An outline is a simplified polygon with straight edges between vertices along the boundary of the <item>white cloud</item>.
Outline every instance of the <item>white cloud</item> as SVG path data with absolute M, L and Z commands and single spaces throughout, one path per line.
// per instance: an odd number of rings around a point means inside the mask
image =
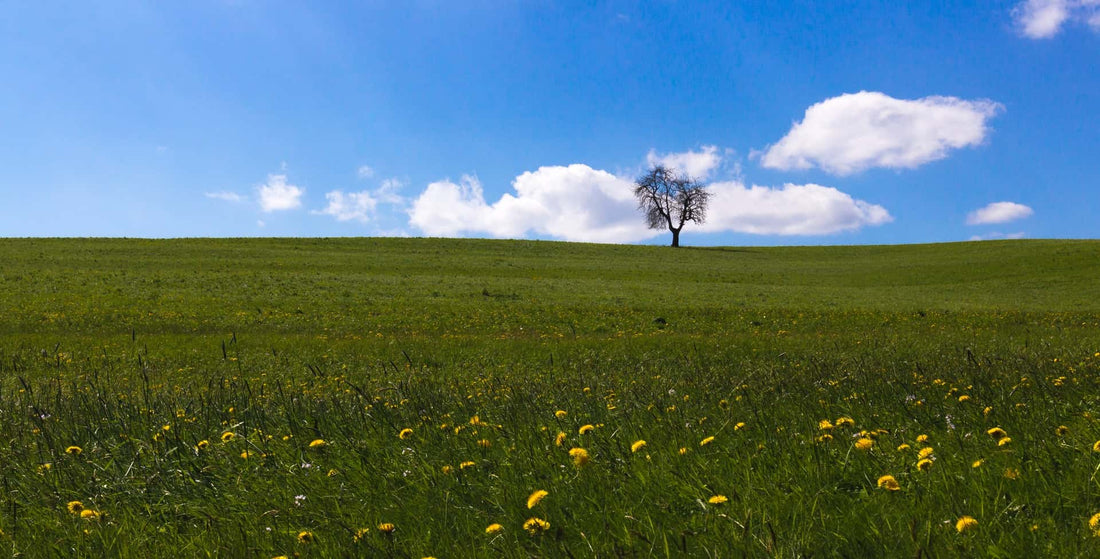
M 534 233 L 572 241 L 605 242 L 637 242 L 668 233 L 663 230 L 651 230 L 646 227 L 633 198 L 633 181 L 580 164 L 544 168 L 518 176 L 513 183 L 515 194 L 508 193 L 492 204 L 486 203 L 480 181 L 465 175 L 457 184 L 448 180 L 431 183 L 413 203 L 409 212 L 411 225 L 432 236 L 456 236 L 475 234 L 514 238 Z M 688 229 L 706 232 L 728 231 L 769 235 L 825 235 L 888 222 L 893 219 L 883 207 L 855 199 L 834 188 L 817 185 L 786 185 L 781 188 L 755 186 L 748 188 L 736 181 L 711 184 L 713 194 L 706 223 L 701 226 L 688 225 Z
M 405 186 L 401 180 L 394 178 L 384 179 L 378 189 L 346 193 L 341 190 L 331 191 L 325 194 L 328 204 L 323 210 L 316 210 L 310 213 L 321 215 L 331 215 L 339 221 L 349 221 L 354 220 L 365 223 L 373 219 L 378 204 L 387 204 L 397 206 L 404 206 L 407 200 L 398 193 Z
M 788 134 L 766 150 L 761 159 L 763 167 L 785 170 L 819 167 L 834 175 L 849 175 L 872 167 L 911 168 L 946 157 L 950 150 L 979 144 L 985 139 L 988 129 L 985 122 L 1003 108 L 1000 104 L 987 100 L 970 101 L 952 97 L 932 96 L 914 100 L 895 99 L 880 92 L 862 92 L 827 99 L 808 108 L 802 122 L 794 124 Z
M 465 234 L 486 234 L 496 237 L 520 238 L 532 232 L 572 241 L 607 242 L 629 242 L 653 237 L 661 232 L 648 230 L 638 214 L 632 192 L 633 182 L 579 163 L 567 166 L 540 167 L 537 171 L 521 174 L 513 183 L 516 194 L 507 193 L 491 205 L 486 203 L 480 183 L 475 177 L 465 176 L 456 184 L 448 180 L 431 183 L 413 203 L 409 212 L 411 224 L 427 234 L 435 236 L 453 236 Z
M 969 238 L 970 241 L 1000 240 L 1005 239 L 1021 239 L 1026 237 L 1025 232 L 1007 233 L 1007 234 L 995 232 L 985 235 L 975 235 Z
M 1085 22 L 1095 30 L 1100 31 L 1100 0 L 1026 0 L 1016 5 L 1012 12 L 1013 17 L 1022 34 L 1027 37 L 1035 39 L 1051 38 L 1059 33 L 1067 22 Z
M 994 202 L 969 213 L 966 220 L 967 225 L 997 224 L 1009 222 L 1027 217 L 1034 213 L 1032 209 L 1025 205 L 1012 202 Z
M 1013 15 L 1023 34 L 1031 38 L 1050 38 L 1059 32 L 1064 22 L 1069 18 L 1069 2 L 1065 0 L 1027 0 L 1014 7 Z
M 287 183 L 287 176 L 273 174 L 268 176 L 268 182 L 257 187 L 257 194 L 262 211 L 269 212 L 295 209 L 301 206 L 301 198 L 304 193 L 304 189 Z
M 361 179 L 365 179 L 370 178 L 374 176 L 374 171 L 371 167 L 366 165 L 361 165 L 357 170 L 357 176 Z
M 368 191 L 346 193 L 336 189 L 325 194 L 328 204 L 325 209 L 312 213 L 330 215 L 339 221 L 357 220 L 364 223 L 368 222 L 373 214 L 378 202 Z
M 722 160 L 716 145 L 704 146 L 698 151 L 690 150 L 686 152 L 658 155 L 656 150 L 651 149 L 647 155 L 647 164 L 651 167 L 659 164 L 687 175 L 692 178 L 699 179 L 706 179 L 718 167 Z
M 709 232 L 729 231 L 765 235 L 824 235 L 857 230 L 864 226 L 880 225 L 894 220 L 884 207 L 853 198 L 849 195 L 834 188 L 815 184 L 796 185 L 787 183 L 781 189 L 755 185 L 747 187 L 741 182 L 731 181 L 711 184 L 712 197 L 707 213 L 708 219 L 699 229 Z
M 233 202 L 239 202 L 243 200 L 243 197 L 238 193 L 227 191 L 221 191 L 217 192 L 208 192 L 203 195 L 209 198 Z
M 403 205 L 407 200 L 398 193 L 406 184 L 399 179 L 394 178 L 390 178 L 382 181 L 381 185 L 374 191 L 374 195 L 379 201 L 390 204 L 397 205 Z

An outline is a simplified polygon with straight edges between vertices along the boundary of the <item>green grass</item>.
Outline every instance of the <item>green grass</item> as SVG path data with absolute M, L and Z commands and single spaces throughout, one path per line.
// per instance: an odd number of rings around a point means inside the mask
M 1096 556 L 1100 548 L 1087 520 L 1100 509 L 1095 443 L 1100 437 L 1100 241 L 1016 241 L 882 247 L 670 248 L 507 241 L 396 239 L 147 240 L 0 240 L 0 394 L 1 546 L 23 556 L 393 556 L 397 557 L 664 556 Z M 84 521 L 65 509 L 74 499 L 104 515 Z M 528 534 L 522 524 L 532 516 L 551 523 L 546 533 Z M 964 514 L 978 519 L 977 529 L 957 534 L 954 522 Z M 844 416 L 856 424 L 823 432 L 818 422 Z M 917 450 L 933 447 L 930 470 L 917 470 Z M 591 461 L 577 469 L 567 452 L 585 448 Z M 889 473 L 902 490 L 879 490 L 875 480 Z M 986 431 L 998 425 L 1012 440 L 1000 447 Z M 869 452 L 854 448 L 859 431 L 872 432 Z M 526 497 L 540 488 L 550 495 L 529 511 Z M 390 536 L 377 530 L 381 522 L 396 525 Z M 297 541 L 302 530 L 315 535 L 311 544 Z M 493 522 L 505 527 L 498 535 L 484 533 Z

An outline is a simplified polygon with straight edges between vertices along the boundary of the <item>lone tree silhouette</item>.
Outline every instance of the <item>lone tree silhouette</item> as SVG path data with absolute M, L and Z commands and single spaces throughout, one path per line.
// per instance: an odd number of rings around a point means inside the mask
M 672 170 L 662 165 L 657 165 L 636 180 L 634 194 L 638 201 L 638 208 L 643 212 L 649 229 L 660 229 L 667 228 L 672 234 L 671 247 L 679 247 L 679 234 L 685 224 L 690 221 L 701 224 L 705 221 L 707 205 L 711 195 L 704 184 L 683 174 L 677 174 Z

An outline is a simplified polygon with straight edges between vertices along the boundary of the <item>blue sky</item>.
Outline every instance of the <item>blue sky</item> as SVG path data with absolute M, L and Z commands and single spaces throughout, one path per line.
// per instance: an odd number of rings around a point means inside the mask
M 716 194 L 706 225 L 685 227 L 684 244 L 846 244 L 936 242 L 998 237 L 1097 238 L 1100 226 L 1100 7 L 1096 0 L 1048 0 L 965 2 L 609 2 L 503 1 L 300 2 L 200 1 L 188 2 L 0 3 L 0 236 L 459 236 L 668 243 L 669 233 L 645 230 L 629 194 L 631 181 L 653 163 L 669 164 L 705 180 Z

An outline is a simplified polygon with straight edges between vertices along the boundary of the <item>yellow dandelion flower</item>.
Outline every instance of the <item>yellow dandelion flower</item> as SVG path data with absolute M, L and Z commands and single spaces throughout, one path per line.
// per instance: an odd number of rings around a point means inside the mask
M 567 436 L 565 432 L 559 432 L 555 438 L 555 446 L 562 446 Z
M 639 440 L 632 443 L 631 447 L 631 451 L 635 453 L 644 448 L 647 444 L 645 440 Z
M 550 493 L 544 490 L 536 490 L 528 497 L 527 502 L 527 508 L 530 509 L 537 505 L 537 504 Z
M 304 544 L 309 544 L 315 542 L 315 537 L 312 532 L 303 530 L 297 534 L 297 542 Z
M 498 523 L 494 523 L 485 528 L 485 533 L 489 535 L 493 535 L 503 531 L 504 527 Z
M 236 437 L 235 432 L 227 431 L 222 434 L 220 438 L 223 443 L 231 441 Z
M 475 466 L 475 462 L 471 461 L 464 461 L 459 464 L 459 468 L 462 469 L 466 469 L 466 468 Z
M 997 441 L 998 446 L 1004 446 L 1008 444 L 1012 441 L 1011 437 L 1006 436 Z
M 728 498 L 726 496 L 718 494 L 713 496 L 708 499 L 708 503 L 716 505 L 721 504 L 728 502 Z
M 975 461 L 972 464 L 972 468 L 976 468 L 975 469 L 980 467 L 984 464 L 984 460 L 980 459 Z
M 393 523 L 382 523 L 378 525 L 378 530 L 384 534 L 391 534 L 395 531 L 396 527 Z
M 827 442 L 833 440 L 833 436 L 832 435 L 828 433 L 824 433 L 815 439 L 819 442 Z
M 924 443 L 928 441 L 930 437 L 926 434 L 921 434 L 917 436 L 916 441 L 919 443 Z
M 972 398 L 968 395 L 965 395 L 965 394 L 958 397 L 958 402 L 963 403 L 969 402 Z
M 548 530 L 551 524 L 547 521 L 536 517 L 533 517 L 524 522 L 523 528 L 531 534 L 534 535 Z
M 885 475 L 878 478 L 877 483 L 877 487 L 891 491 L 896 491 L 900 490 L 900 486 L 896 480 L 892 475 Z
M 957 520 L 955 527 L 958 533 L 962 533 L 969 530 L 976 529 L 978 525 L 978 521 L 970 516 L 963 516 Z
M 897 451 L 901 452 L 907 450 L 911 448 L 909 444 L 903 443 L 897 447 Z
M 739 422 L 734 425 L 734 431 L 738 431 L 742 429 L 746 426 L 745 422 Z
M 334 477 L 340 473 L 337 469 L 329 469 L 326 473 L 327 477 Z
M 1068 427 L 1064 425 L 1061 425 L 1056 428 L 1056 433 L 1058 436 L 1062 436 L 1066 435 L 1070 431 Z
M 65 449 L 65 453 L 76 456 L 80 455 L 83 451 L 81 447 L 73 445 L 74 446 L 69 446 Z
M 309 448 L 318 448 L 326 446 L 327 442 L 322 439 L 315 439 L 308 444 Z
M 934 453 L 934 449 L 931 447 L 926 447 L 918 450 L 918 459 L 923 459 L 928 458 Z
M 453 467 L 449 465 L 444 465 L 441 469 L 442 473 L 447 474 L 448 474 L 452 473 L 453 469 Z
M 490 448 L 492 443 L 487 439 L 482 439 L 477 442 L 478 446 L 482 447 L 483 448 Z
M 855 425 L 855 421 L 851 418 L 846 416 L 844 416 L 837 419 L 834 425 L 839 428 L 842 427 L 850 427 Z
M 100 520 L 102 514 L 97 511 L 92 509 L 84 509 L 79 512 L 80 518 L 86 520 L 91 521 L 95 521 Z
M 1019 475 L 1019 470 L 1012 468 L 1005 469 L 1003 474 L 1005 478 L 1010 480 L 1014 480 L 1018 479 Z
M 708 436 L 700 441 L 699 446 L 705 446 L 712 443 L 715 439 L 715 437 L 713 436 Z
M 410 428 L 405 428 L 400 431 L 398 435 L 401 440 L 405 440 L 413 435 L 413 430 Z
M 368 528 L 360 528 L 356 530 L 353 541 L 357 543 L 361 541 L 368 536 L 372 531 Z
M 577 468 L 581 468 L 587 464 L 590 458 L 586 449 L 577 447 L 570 450 L 569 453 L 573 460 L 574 464 Z
M 71 501 L 67 503 L 66 507 L 69 512 L 73 514 L 78 514 L 85 509 L 81 501 Z
M 1089 518 L 1088 524 L 1094 535 L 1100 537 L 1100 511 Z
M 995 440 L 999 440 L 1008 435 L 1002 428 L 998 427 L 994 427 L 988 430 L 987 429 L 987 434 L 991 436 Z
M 933 461 L 930 459 L 922 459 L 917 462 L 916 466 L 919 470 L 924 471 L 928 471 L 932 467 Z
M 1093 446 L 1092 448 L 1094 452 L 1100 452 L 1100 441 L 1097 441 Z
M 678 451 L 679 454 L 682 455 L 686 455 L 686 454 L 688 450 L 686 447 L 681 447 Z
M 240 458 L 245 459 L 247 459 L 251 457 L 254 453 L 250 453 L 248 450 L 244 451 L 240 454 Z
M 557 410 L 555 413 L 555 417 L 559 419 L 563 419 L 567 416 L 567 412 L 563 410 Z
M 209 445 L 209 441 L 204 439 L 205 440 L 202 440 L 197 443 L 195 448 L 198 450 L 203 450 L 207 449 Z
M 595 428 L 592 424 L 587 424 L 582 426 L 578 429 L 578 433 L 582 435 L 591 432 Z
M 823 419 L 819 421 L 818 426 L 820 430 L 830 430 L 834 428 L 834 425 L 827 419 Z
M 987 416 L 992 412 L 993 408 L 988 406 L 983 409 L 983 415 Z
M 864 437 L 857 440 L 854 445 L 856 449 L 863 451 L 867 451 L 873 447 L 874 443 L 872 439 Z

